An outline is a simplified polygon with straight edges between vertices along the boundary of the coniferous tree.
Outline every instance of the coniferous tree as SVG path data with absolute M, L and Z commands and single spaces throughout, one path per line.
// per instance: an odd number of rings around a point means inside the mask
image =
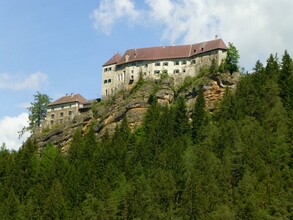
M 22 135 L 27 131 L 34 133 L 35 131 L 35 129 L 40 128 L 43 121 L 46 116 L 46 111 L 48 103 L 49 104 L 51 99 L 47 94 L 43 94 L 39 92 L 36 92 L 38 93 L 34 95 L 34 101 L 32 102 L 30 107 L 28 107 L 29 115 L 29 124 L 28 126 L 23 128 L 19 133 L 20 133 L 20 137 Z
M 207 120 L 207 114 L 205 110 L 205 101 L 203 89 L 200 89 L 196 100 L 192 116 L 192 137 L 194 142 L 198 142 L 200 138 L 200 135 L 202 127 L 203 126 L 206 124 Z

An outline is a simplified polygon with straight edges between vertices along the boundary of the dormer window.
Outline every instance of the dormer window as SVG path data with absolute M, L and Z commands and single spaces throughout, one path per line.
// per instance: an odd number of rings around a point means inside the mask
M 194 53 L 198 52 L 196 51 L 198 50 L 194 49 Z
M 202 47 L 201 50 L 202 51 L 205 49 Z

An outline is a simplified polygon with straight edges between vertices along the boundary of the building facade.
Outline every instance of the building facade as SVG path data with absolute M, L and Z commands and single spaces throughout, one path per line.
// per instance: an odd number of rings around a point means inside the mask
M 49 104 L 48 103 L 47 109 L 46 120 L 45 118 L 46 127 L 51 127 L 57 124 L 61 124 L 67 121 L 71 121 L 74 117 L 75 116 L 79 114 L 79 109 L 83 107 L 86 102 L 86 99 L 79 94 L 69 94 L 71 95 L 66 95 Z
M 135 49 L 128 49 L 122 56 L 118 53 L 115 55 L 103 65 L 102 76 L 103 81 L 102 84 L 102 97 L 105 98 L 111 96 L 118 90 L 138 80 L 140 75 L 146 78 L 159 78 L 161 73 L 166 72 L 170 76 L 175 77 L 195 76 L 203 65 L 210 65 L 214 58 L 219 66 L 224 58 L 225 59 L 227 55 L 227 47 L 221 38 L 209 41 L 195 44 L 186 45 L 155 47 Z

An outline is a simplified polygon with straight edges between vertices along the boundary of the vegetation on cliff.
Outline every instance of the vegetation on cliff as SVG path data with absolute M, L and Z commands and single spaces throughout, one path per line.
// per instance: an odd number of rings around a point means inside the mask
M 50 144 L 40 152 L 34 140 L 30 140 L 17 152 L 10 152 L 2 148 L 0 152 L 0 211 L 2 219 L 292 219 L 293 177 L 292 161 L 293 139 L 293 61 L 286 51 L 280 63 L 276 56 L 270 56 L 265 67 L 258 61 L 253 73 L 242 77 L 234 93 L 227 89 L 225 96 L 213 113 L 206 111 L 203 92 L 199 89 L 190 122 L 186 105 L 186 97 L 178 94 L 170 105 L 159 105 L 155 95 L 148 97 L 149 105 L 141 126 L 131 133 L 126 116 L 116 128 L 112 137 L 106 131 L 100 142 L 95 134 L 96 125 L 92 124 L 84 136 L 80 128 L 75 133 L 68 152 L 63 155 L 59 149 Z

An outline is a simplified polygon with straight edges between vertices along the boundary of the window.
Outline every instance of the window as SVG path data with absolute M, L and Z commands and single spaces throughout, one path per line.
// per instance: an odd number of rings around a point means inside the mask
M 187 71 L 184 69 L 181 71 L 184 73 Z
M 73 112 L 71 110 L 70 112 L 69 110 L 68 115 L 71 116 Z
M 174 74 L 179 73 L 179 69 L 175 69 L 173 72 Z
M 106 68 L 105 67 L 104 72 L 107 72 L 108 69 Z
M 108 83 L 107 82 L 107 80 L 104 80 L 104 84 Z
M 60 114 L 60 117 L 63 117 L 64 115 L 64 113 L 62 111 Z
M 111 79 L 108 79 L 108 83 L 111 83 Z
M 160 72 L 160 70 L 154 70 L 154 74 L 159 74 Z
M 134 72 L 134 70 L 131 70 L 132 75 Z
M 163 62 L 163 66 L 168 66 L 168 62 Z
M 156 66 L 160 66 L 160 62 L 156 62 L 155 65 Z
M 202 47 L 201 50 L 202 51 L 205 49 Z
M 54 119 L 54 114 L 51 114 L 51 119 Z
M 51 125 L 54 125 L 54 121 L 52 119 L 50 122 Z
M 111 71 L 112 69 L 112 67 L 109 67 L 108 70 Z
M 64 121 L 61 119 L 58 121 L 61 123 Z
M 145 64 L 146 69 L 148 66 L 148 64 Z
M 175 61 L 174 64 L 175 65 L 179 65 L 179 61 Z
M 183 65 L 185 65 L 187 63 L 186 60 L 184 60 L 180 63 Z
M 192 64 L 196 64 L 196 60 L 195 59 L 191 61 Z
M 196 49 L 194 49 L 194 53 L 196 53 Z

